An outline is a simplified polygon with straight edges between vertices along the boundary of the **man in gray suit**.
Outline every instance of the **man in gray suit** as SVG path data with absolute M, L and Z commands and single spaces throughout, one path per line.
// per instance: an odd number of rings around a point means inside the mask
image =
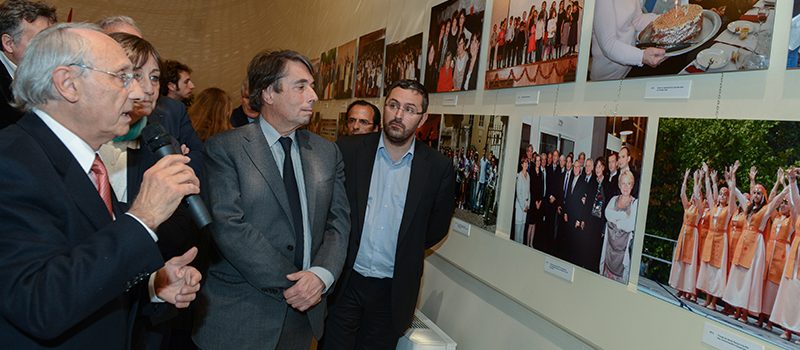
M 334 144 L 308 131 L 298 129 L 310 121 L 313 103 L 318 99 L 313 89 L 312 67 L 307 58 L 293 51 L 259 52 L 249 64 L 250 106 L 262 114 L 257 122 L 220 134 L 206 142 L 206 170 L 203 191 L 214 220 L 211 233 L 215 248 L 203 293 L 199 298 L 193 339 L 201 349 L 309 349 L 312 336 L 320 339 L 327 307 L 325 298 L 341 271 L 345 258 L 350 227 L 349 206 L 344 187 L 344 166 L 341 153 Z

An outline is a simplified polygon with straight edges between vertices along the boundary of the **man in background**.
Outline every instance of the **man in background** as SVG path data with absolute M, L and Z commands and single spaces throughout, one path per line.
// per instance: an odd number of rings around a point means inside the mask
M 162 96 L 168 97 L 174 100 L 180 101 L 187 105 L 191 104 L 193 90 L 195 86 L 191 79 L 192 70 L 186 65 L 175 60 L 166 60 L 163 62 L 160 86 L 160 92 Z
M 348 135 L 356 135 L 370 133 L 380 130 L 380 125 L 381 115 L 378 107 L 364 100 L 356 100 L 349 105 L 346 112 L 347 118 L 347 125 Z
M 109 16 L 98 21 L 97 24 L 107 34 L 119 32 L 122 33 L 127 33 L 138 37 L 143 38 L 142 31 L 133 19 L 127 16 Z
M 234 128 L 246 125 L 258 121 L 259 113 L 260 112 L 250 109 L 249 88 L 248 80 L 245 78 L 240 87 L 241 101 L 241 105 L 232 111 L 230 118 L 230 123 Z
M 2 54 L 0 54 L 0 63 L 4 66 L 0 68 L 0 130 L 14 123 L 22 117 L 23 112 L 11 106 L 14 97 L 11 86 L 17 67 L 20 63 L 30 40 L 41 31 L 49 27 L 56 22 L 56 9 L 42 2 L 34 2 L 26 0 L 9 0 L 0 4 L 0 36 L 2 47 Z

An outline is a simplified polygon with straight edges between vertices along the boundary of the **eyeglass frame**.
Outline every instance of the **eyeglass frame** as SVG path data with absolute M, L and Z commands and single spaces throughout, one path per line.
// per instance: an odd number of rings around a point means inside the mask
M 82 63 L 72 63 L 67 66 L 75 66 L 80 68 L 102 73 L 103 73 L 121 80 L 123 84 L 123 88 L 129 88 L 131 83 L 134 79 L 139 83 L 143 77 L 141 74 L 133 73 L 113 72 L 107 71 L 92 67 Z
M 384 103 L 384 107 L 386 107 L 395 114 L 399 114 L 401 111 L 403 115 L 422 115 L 427 112 L 416 112 L 416 106 L 408 104 L 404 106 L 397 101 L 393 99 L 393 101 L 388 101 Z M 414 107 L 414 110 L 409 110 L 408 107 Z

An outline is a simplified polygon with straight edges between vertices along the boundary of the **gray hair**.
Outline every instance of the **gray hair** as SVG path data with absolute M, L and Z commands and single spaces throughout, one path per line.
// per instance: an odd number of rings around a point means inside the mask
M 26 0 L 9 0 L 0 4 L 0 34 L 9 34 L 14 42 L 18 44 L 22 31 L 22 21 L 32 23 L 40 17 L 47 19 L 50 24 L 57 22 L 55 7 L 50 6 L 42 2 L 34 2 Z
M 57 67 L 78 64 L 86 64 L 85 59 L 91 55 L 91 43 L 84 37 L 74 32 L 73 29 L 87 29 L 102 32 L 100 28 L 93 24 L 87 23 L 61 23 L 44 30 L 31 40 L 21 63 L 17 70 L 12 84 L 15 100 L 15 106 L 24 110 L 29 110 L 33 107 L 39 106 L 57 98 L 58 94 L 53 86 L 52 73 Z
M 117 24 L 126 24 L 131 26 L 136 29 L 139 33 L 143 32 L 132 18 L 128 16 L 119 15 L 117 16 L 109 16 L 102 19 L 95 23 L 104 31 L 105 31 Z

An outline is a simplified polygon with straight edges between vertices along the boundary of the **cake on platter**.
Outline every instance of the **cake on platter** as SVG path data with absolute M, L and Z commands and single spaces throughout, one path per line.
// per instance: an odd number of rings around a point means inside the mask
M 700 5 L 692 4 L 676 6 L 675 8 L 661 15 L 652 22 L 652 33 L 650 36 L 650 42 L 660 45 L 670 45 L 682 43 L 695 37 L 702 31 L 702 16 L 703 10 Z

